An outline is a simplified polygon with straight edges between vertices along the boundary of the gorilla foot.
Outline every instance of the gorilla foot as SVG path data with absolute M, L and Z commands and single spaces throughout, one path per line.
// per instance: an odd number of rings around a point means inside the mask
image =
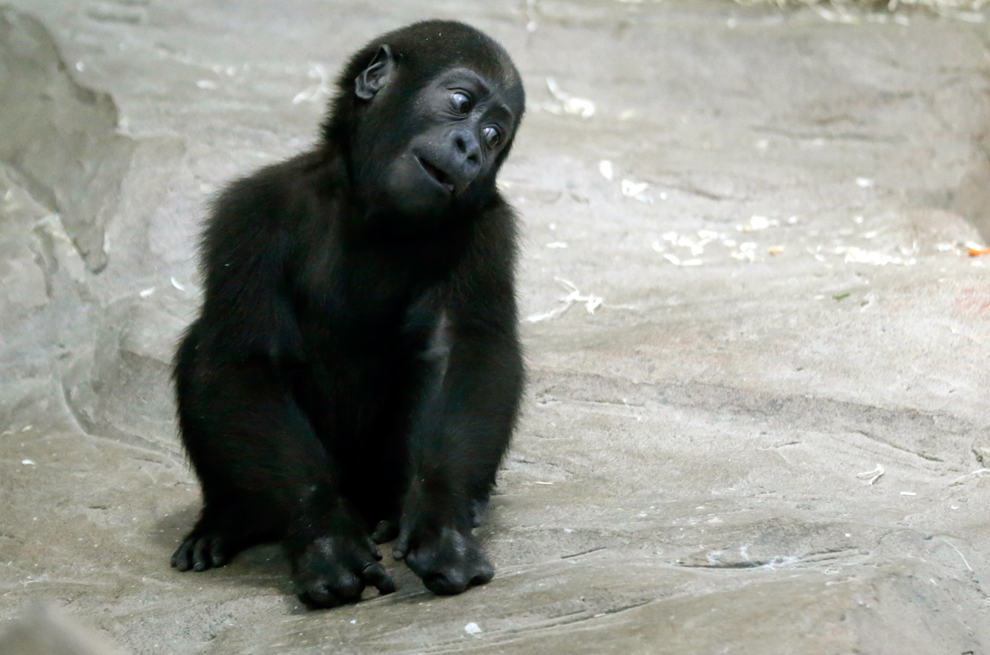
M 225 549 L 225 540 L 222 535 L 215 533 L 198 533 L 194 530 L 183 542 L 171 557 L 171 566 L 180 571 L 192 570 L 197 572 L 201 572 L 211 568 L 221 567 L 228 562 L 229 558 Z
M 249 522 L 242 519 L 240 514 L 228 506 L 221 509 L 213 507 L 206 510 L 195 526 L 171 557 L 171 566 L 179 571 L 191 570 L 200 572 L 213 568 L 221 567 L 228 563 L 240 552 L 250 546 L 278 538 L 277 533 L 271 526 L 260 521 Z

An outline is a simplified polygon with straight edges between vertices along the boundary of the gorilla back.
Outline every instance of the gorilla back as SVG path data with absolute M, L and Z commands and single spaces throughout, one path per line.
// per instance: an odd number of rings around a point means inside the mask
M 520 76 L 505 51 L 486 35 L 462 23 L 429 20 L 383 35 L 355 54 L 343 71 L 316 149 L 231 184 L 215 203 L 202 240 L 205 296 L 201 312 L 180 343 L 174 369 L 181 436 L 202 486 L 203 508 L 199 521 L 171 558 L 176 569 L 201 571 L 224 564 L 243 548 L 265 541 L 283 542 L 300 598 L 312 607 L 358 600 L 368 584 L 387 594 L 395 589 L 375 545 L 394 539 L 393 556 L 404 561 L 434 593 L 451 594 L 490 580 L 494 572 L 472 533 L 487 503 L 516 418 L 524 378 L 514 295 L 515 225 L 513 213 L 495 187 L 496 175 L 509 150 L 525 108 Z

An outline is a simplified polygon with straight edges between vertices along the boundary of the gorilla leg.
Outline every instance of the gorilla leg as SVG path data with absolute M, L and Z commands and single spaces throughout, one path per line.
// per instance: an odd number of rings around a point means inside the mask
M 327 454 L 312 432 L 304 416 L 291 401 L 285 401 L 265 385 L 250 367 L 232 367 L 229 371 L 216 373 L 187 384 L 181 378 L 179 410 L 183 436 L 190 458 L 201 481 L 204 505 L 199 521 L 173 556 L 171 564 L 181 571 L 191 568 L 197 571 L 225 564 L 241 550 L 257 543 L 282 539 L 287 533 L 290 517 L 307 489 L 327 483 Z
M 325 606 L 359 598 L 366 584 L 372 584 L 385 594 L 395 589 L 380 563 L 377 550 L 339 493 L 334 463 L 271 364 L 261 360 L 233 365 L 206 365 L 197 360 L 192 334 L 180 348 L 176 369 L 180 424 L 186 448 L 203 486 L 204 507 L 201 519 L 171 559 L 178 570 L 201 570 L 224 563 L 240 550 L 252 544 L 271 539 L 283 539 L 301 599 L 312 605 Z

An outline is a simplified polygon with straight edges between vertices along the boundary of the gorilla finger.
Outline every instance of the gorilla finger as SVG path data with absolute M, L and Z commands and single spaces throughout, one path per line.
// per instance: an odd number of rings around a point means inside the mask
M 175 552 L 171 559 L 171 566 L 178 569 L 181 572 L 187 571 L 191 567 L 189 558 L 192 541 L 190 540 L 185 540 Z
M 398 536 L 399 530 L 399 523 L 395 521 L 385 519 L 379 522 L 370 538 L 377 544 L 381 544 L 393 540 Z
M 193 570 L 197 572 L 202 572 L 210 567 L 208 556 L 211 540 L 207 538 L 201 538 L 196 541 L 193 552 Z
M 441 568 L 443 564 L 439 559 L 436 547 L 430 544 L 418 544 L 416 548 L 411 548 L 406 555 L 405 560 L 406 565 L 418 576 L 422 577 Z
M 396 590 L 395 583 L 379 563 L 374 562 L 366 565 L 362 573 L 364 580 L 369 584 L 377 588 L 380 594 L 384 595 L 392 593 Z
M 179 554 L 184 546 L 181 545 L 172 555 L 170 560 L 170 564 L 172 568 L 177 568 L 179 563 Z
M 405 558 L 409 551 L 409 545 L 410 537 L 409 530 L 403 528 L 400 532 L 392 553 L 394 559 L 400 560 Z
M 432 593 L 439 595 L 452 595 L 461 593 L 468 588 L 468 581 L 463 571 L 455 568 L 446 571 L 442 573 L 438 572 L 429 574 L 423 577 L 423 583 Z
M 489 582 L 493 579 L 495 571 L 493 566 L 486 560 L 482 559 L 477 565 L 469 583 L 472 586 L 485 584 Z
M 366 543 L 368 548 L 375 560 L 381 560 L 382 556 L 375 541 L 374 541 L 372 537 L 366 537 Z
M 361 594 L 364 590 L 365 584 L 363 580 L 349 570 L 343 569 L 338 572 L 331 581 L 329 585 L 333 593 L 345 600 L 354 600 L 359 599 Z
M 223 550 L 223 539 L 217 536 L 212 542 L 210 549 L 210 564 L 214 567 L 220 567 L 224 565 L 225 561 Z
M 324 582 L 320 581 L 309 586 L 306 590 L 299 593 L 298 596 L 301 601 L 309 607 L 314 609 L 334 607 L 340 604 L 340 602 Z

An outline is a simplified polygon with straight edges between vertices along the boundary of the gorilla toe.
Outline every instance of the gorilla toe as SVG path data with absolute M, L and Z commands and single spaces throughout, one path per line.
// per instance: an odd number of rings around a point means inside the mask
M 227 562 L 223 547 L 223 538 L 219 536 L 190 535 L 179 547 L 171 557 L 171 566 L 182 572 L 190 570 L 201 572 L 211 568 L 221 567 Z

